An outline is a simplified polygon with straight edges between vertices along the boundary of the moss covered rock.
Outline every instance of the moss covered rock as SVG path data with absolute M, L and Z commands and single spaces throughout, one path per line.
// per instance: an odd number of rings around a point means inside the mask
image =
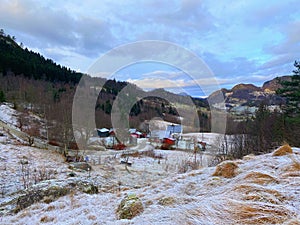
M 144 211 L 143 205 L 140 199 L 134 194 L 129 194 L 123 199 L 118 207 L 117 212 L 118 219 L 131 219 L 137 215 L 138 215 Z
M 98 187 L 96 186 L 92 183 L 85 181 L 81 181 L 83 182 L 78 182 L 77 184 L 79 191 L 84 192 L 82 193 L 93 194 L 97 194 L 98 192 Z

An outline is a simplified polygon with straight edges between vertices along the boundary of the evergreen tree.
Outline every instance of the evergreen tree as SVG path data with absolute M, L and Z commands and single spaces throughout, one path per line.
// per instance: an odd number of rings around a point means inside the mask
M 286 104 L 283 108 L 285 119 L 285 130 L 286 136 L 285 134 L 286 139 L 290 144 L 298 146 L 300 145 L 299 135 L 300 133 L 300 61 L 296 61 L 294 62 L 295 70 L 293 70 L 294 75 L 292 76 L 290 81 L 284 81 L 280 84 L 282 84 L 282 88 L 280 88 L 276 93 L 286 98 Z
M 1 90 L 0 93 L 0 102 L 5 102 L 6 101 L 4 92 Z
M 294 65 L 296 69 L 294 70 L 293 71 L 294 75 L 292 76 L 290 81 L 284 81 L 280 84 L 282 84 L 282 88 L 277 91 L 278 94 L 286 98 L 287 102 L 286 106 L 284 109 L 285 112 L 288 117 L 299 117 L 300 111 L 300 61 L 295 61 Z

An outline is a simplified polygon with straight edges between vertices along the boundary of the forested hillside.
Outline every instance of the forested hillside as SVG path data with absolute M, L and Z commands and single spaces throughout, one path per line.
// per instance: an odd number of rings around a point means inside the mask
M 85 74 L 79 73 L 68 68 L 57 64 L 52 59 L 47 59 L 43 56 L 24 47 L 22 43 L 18 44 L 15 37 L 5 34 L 3 30 L 0 31 L 0 102 L 8 101 L 14 103 L 16 109 L 27 113 L 31 112 L 36 113 L 43 117 L 49 122 L 47 135 L 49 139 L 61 142 L 67 145 L 73 140 L 72 122 L 72 103 L 76 88 L 82 76 L 90 77 Z M 156 97 L 146 97 L 142 99 L 138 99 L 133 106 L 129 115 L 131 127 L 140 128 L 140 124 L 145 120 L 151 119 L 155 117 L 160 117 L 170 122 L 179 123 L 178 113 L 174 106 L 164 99 Z M 135 85 L 123 81 L 109 80 L 105 80 L 102 78 L 88 78 L 91 79 L 100 79 L 103 84 L 103 88 L 99 93 L 95 108 L 96 122 L 97 127 L 111 127 L 111 110 L 117 95 L 125 87 L 130 85 L 130 90 L 134 96 L 146 96 L 145 92 Z M 206 99 L 194 98 L 191 100 L 199 107 L 199 116 L 201 119 L 203 129 L 208 130 L 210 126 L 208 121 L 209 116 L 207 111 L 200 110 L 202 108 L 209 108 Z M 190 98 L 174 94 L 161 89 L 153 92 L 148 95 L 155 96 L 158 92 L 162 95 L 167 95 L 177 103 L 183 98 Z
M 18 45 L 15 38 L 4 34 L 3 29 L 0 34 L 0 71 L 5 75 L 10 72 L 17 74 L 23 74 L 27 78 L 32 78 L 38 80 L 45 80 L 53 82 L 59 81 L 60 82 L 70 83 L 77 84 L 83 74 L 74 71 L 66 67 L 57 64 L 50 59 L 46 59 L 41 55 L 25 48 L 24 49 L 22 45 Z
M 77 85 L 82 76 L 87 76 L 55 63 L 50 59 L 46 59 L 38 53 L 32 52 L 17 43 L 15 38 L 5 34 L 2 29 L 0 39 L 0 102 L 6 101 L 14 103 L 16 108 L 21 111 L 30 111 L 43 116 L 50 123 L 48 127 L 48 137 L 67 145 L 73 140 L 72 119 L 72 104 Z M 237 120 L 236 116 L 229 112 L 227 123 L 227 134 L 248 134 L 244 136 L 237 136 L 237 153 L 236 158 L 251 152 L 256 153 L 269 150 L 285 141 L 297 146 L 299 142 L 298 138 L 300 124 L 299 113 L 299 86 L 299 62 L 296 61 L 294 75 L 278 81 L 274 79 L 268 87 L 261 90 L 253 90 L 252 85 L 238 85 L 233 89 L 233 93 L 244 91 L 253 95 L 257 101 L 257 110 L 253 115 L 246 114 Z M 178 95 L 159 89 L 146 93 L 135 85 L 123 81 L 107 80 L 100 78 L 90 78 L 93 84 L 93 79 L 102 79 L 103 87 L 99 93 L 95 108 L 96 127 L 111 127 L 111 113 L 114 102 L 119 93 L 126 87 L 130 91 L 132 96 L 147 96 L 141 98 L 135 97 L 129 116 L 130 126 L 142 129 L 141 124 L 146 120 L 150 120 L 155 117 L 159 117 L 169 122 L 180 123 L 177 107 L 186 107 L 187 103 L 176 107 L 166 100 L 171 98 L 173 102 L 185 102 L 184 98 L 190 98 L 186 96 Z M 199 119 L 201 131 L 210 131 L 210 113 L 207 99 L 191 98 L 197 108 L 198 118 L 190 118 L 189 122 L 191 126 Z M 279 108 L 271 111 L 268 106 L 275 101 L 264 101 L 268 98 L 258 98 L 254 95 L 260 92 L 268 97 L 271 89 L 271 95 L 276 99 L 281 96 Z M 169 96 L 164 99 L 156 96 Z M 233 102 L 238 105 L 242 102 Z M 240 95 L 236 99 L 240 99 Z M 253 101 L 248 99 L 246 101 Z

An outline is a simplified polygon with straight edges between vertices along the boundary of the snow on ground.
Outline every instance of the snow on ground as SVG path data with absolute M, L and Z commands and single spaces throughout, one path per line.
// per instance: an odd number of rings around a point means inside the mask
M 6 123 L 12 125 L 17 126 L 18 120 L 17 122 L 17 118 L 18 112 L 12 108 L 11 109 L 11 105 L 5 103 L 0 105 L 0 120 L 1 120 Z
M 221 136 L 220 135 L 222 136 L 222 134 L 214 133 L 186 133 L 181 135 L 183 138 L 188 137 L 196 137 L 199 141 L 203 141 L 208 143 L 210 144 L 214 143 L 217 138 Z
M 64 161 L 63 157 L 55 152 L 33 148 L 28 146 L 8 144 L 0 144 L 0 169 L 1 171 L 0 176 L 1 180 L 0 187 L 0 202 L 4 194 L 8 195 L 13 192 L 24 188 L 24 186 L 30 185 L 35 183 L 39 180 L 41 176 L 46 176 L 50 178 L 65 178 L 67 175 L 67 170 L 68 165 Z M 26 181 L 22 180 L 26 177 Z
M 110 150 L 104 151 L 86 150 L 83 152 L 84 158 L 88 158 L 89 162 L 93 167 L 93 168 L 90 174 L 93 179 L 98 183 L 105 178 L 107 185 L 112 187 L 117 185 L 117 183 L 121 183 L 123 188 L 131 188 L 142 187 L 148 185 L 152 182 L 171 176 L 190 169 L 189 167 L 185 168 L 189 163 L 197 162 L 198 167 L 205 167 L 209 165 L 213 158 L 213 156 L 201 151 L 195 155 L 190 151 L 164 150 L 156 149 L 151 145 L 148 144 L 146 139 L 142 139 L 137 146 L 131 148 L 125 151 L 120 151 Z M 129 153 L 128 162 L 132 163 L 130 167 L 119 163 L 127 160 L 126 153 Z M 151 152 L 157 157 L 148 157 L 147 152 Z M 137 151 L 141 154 L 134 157 L 129 154 L 136 153 Z
M 215 167 L 208 167 L 182 174 L 175 174 L 153 181 L 141 188 L 123 188 L 110 192 L 103 190 L 98 194 L 94 195 L 75 193 L 62 197 L 51 203 L 37 203 L 15 215 L 0 218 L 1 224 L 84 224 L 165 224 L 201 224 L 205 225 L 214 224 L 300 224 L 300 149 L 293 148 L 294 154 L 276 157 L 271 154 L 256 156 L 248 156 L 241 160 L 234 161 L 239 166 L 238 175 L 232 178 L 212 177 Z M 129 193 L 135 193 L 142 200 L 144 207 L 144 212 L 130 220 L 118 220 L 115 213 L 118 205 L 124 196 Z M 135 173 L 133 168 L 129 168 L 133 174 Z M 134 182 L 135 176 L 130 177 Z
M 126 166 L 120 163 L 122 152 L 110 150 L 106 151 L 96 151 L 88 150 L 81 153 L 87 156 L 92 167 L 91 173 L 75 171 L 76 177 L 88 178 L 99 185 L 100 194 L 91 195 L 75 192 L 49 203 L 36 203 L 14 215 L 0 217 L 0 225 L 23 224 L 27 225 L 44 224 L 94 224 L 150 224 L 171 224 L 201 224 L 205 225 L 216 224 L 300 224 L 300 148 L 293 148 L 294 153 L 283 156 L 273 156 L 269 154 L 257 156 L 248 156 L 234 162 L 238 165 L 238 175 L 232 178 L 212 176 L 216 168 L 207 166 L 212 156 L 205 153 L 197 154 L 196 159 L 204 168 L 183 173 L 179 171 L 185 163 L 194 160 L 195 155 L 187 151 L 166 151 L 155 149 L 142 139 L 138 146 L 129 149 L 127 153 L 139 151 L 141 154 L 136 157 L 128 156 L 132 166 Z M 65 179 L 71 171 L 61 155 L 49 150 L 40 149 L 22 145 L 7 133 L 3 129 L 0 140 L 0 204 L 8 198 L 13 191 L 23 189 L 24 185 L 23 178 L 27 171 L 32 175 L 42 172 L 49 172 L 49 178 Z M 145 211 L 131 220 L 117 220 L 116 210 L 122 199 L 129 193 L 135 193 L 142 201 Z M 10 124 L 13 123 L 13 111 L 3 106 L 0 110 L 1 119 Z M 219 134 L 198 134 L 194 133 L 186 136 L 196 136 L 201 140 L 212 144 Z M 141 153 L 153 151 L 156 156 L 162 155 L 162 159 L 145 156 Z M 31 184 L 35 182 L 34 176 L 30 176 Z

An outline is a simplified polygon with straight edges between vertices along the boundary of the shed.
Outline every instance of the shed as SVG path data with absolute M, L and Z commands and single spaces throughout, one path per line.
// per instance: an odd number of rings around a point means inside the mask
M 97 133 L 99 137 L 108 137 L 109 136 L 109 132 L 110 130 L 106 128 L 100 128 L 102 129 L 97 129 Z

